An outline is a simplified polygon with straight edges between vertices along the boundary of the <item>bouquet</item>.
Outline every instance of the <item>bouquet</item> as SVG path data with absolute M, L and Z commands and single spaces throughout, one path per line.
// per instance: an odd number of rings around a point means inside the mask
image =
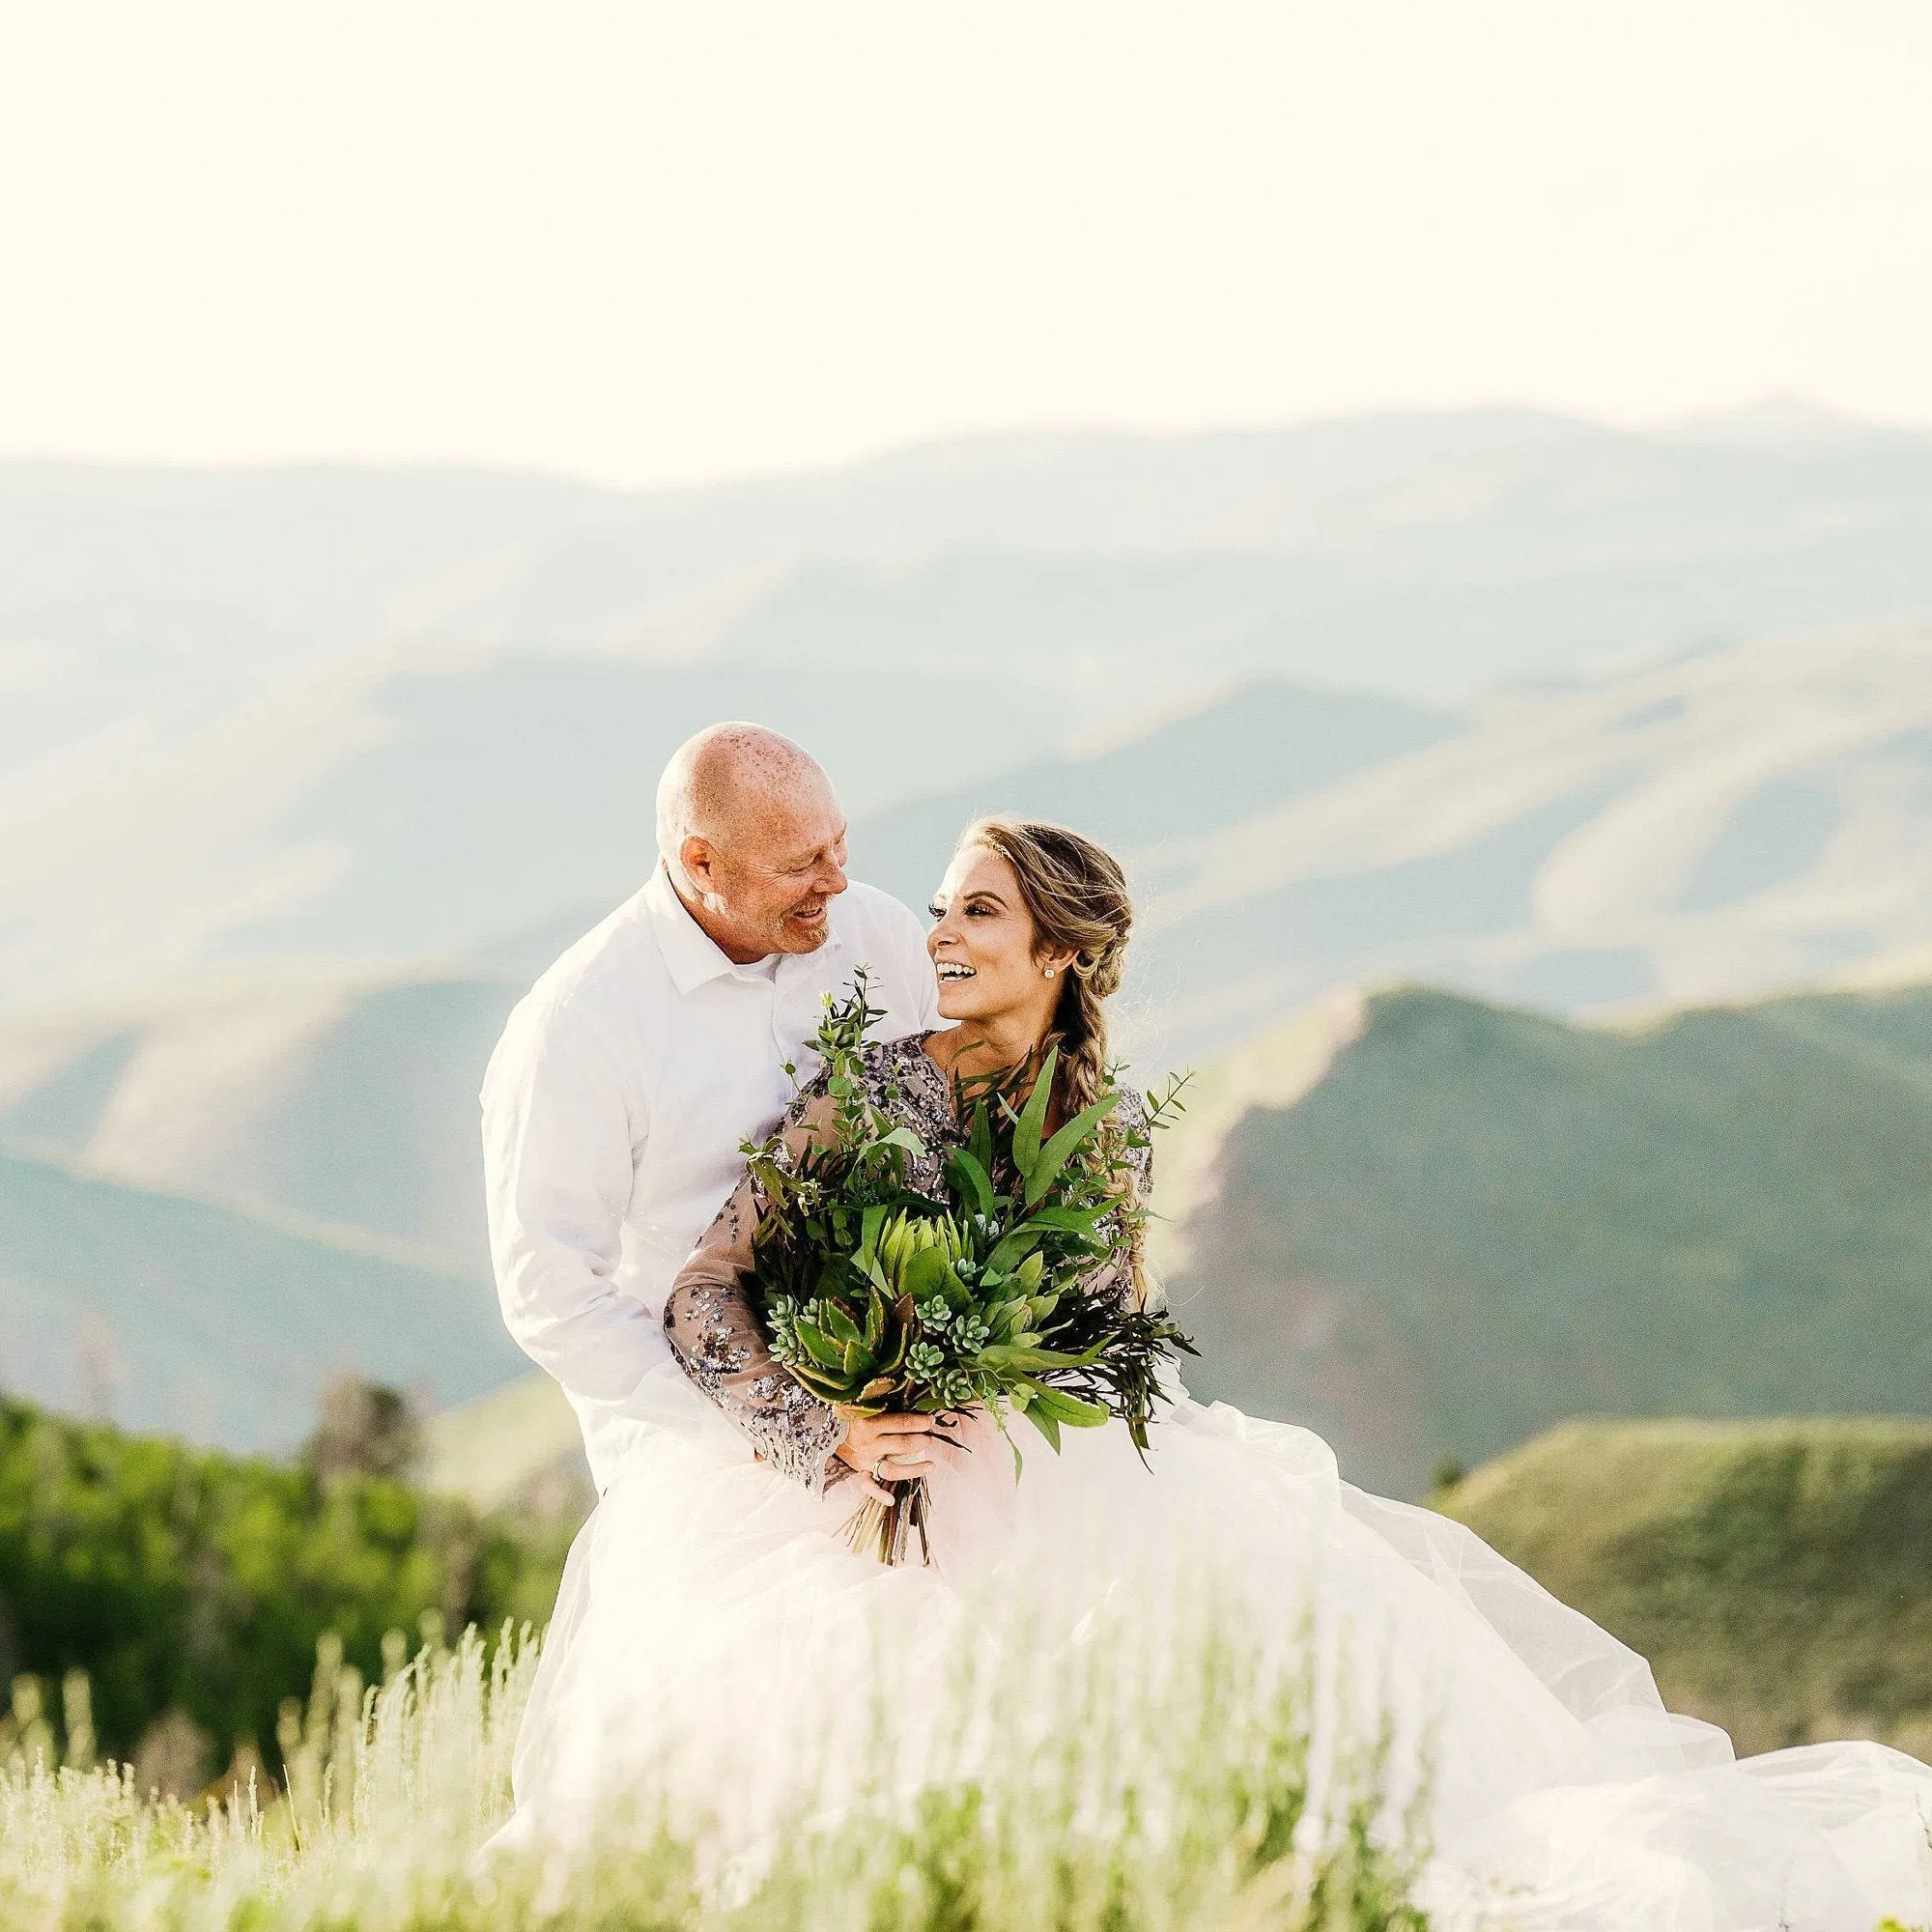
M 1140 1304 L 1140 1295 L 1084 1287 L 1118 1238 L 1137 1242 L 1148 1210 L 1131 1196 L 1135 1153 L 1179 1112 L 1182 1076 L 1147 1100 L 1146 1128 L 1112 1125 L 1117 1087 L 1050 1134 L 1046 1121 L 1059 1055 L 1049 1047 L 1024 1092 L 1017 1077 L 960 1085 L 959 1102 L 971 1133 L 946 1165 L 946 1199 L 932 1199 L 908 1186 L 908 1161 L 927 1152 L 911 1127 L 894 1124 L 867 1097 L 860 1059 L 867 1031 L 884 1014 L 868 1006 L 863 968 L 847 1000 L 828 998 L 817 1038 L 834 1111 L 830 1128 L 796 1158 L 781 1137 L 743 1150 L 767 1208 L 755 1234 L 750 1292 L 777 1359 L 813 1395 L 862 1416 L 984 1405 L 1021 1463 L 1007 1420 L 1022 1414 L 1058 1452 L 1062 1431 L 1123 1419 L 1144 1460 L 1162 1358 L 1193 1346 L 1163 1310 Z M 930 1558 L 924 1481 L 895 1483 L 891 1505 L 868 1499 L 847 1525 L 851 1546 L 899 1563 L 917 1534 L 922 1562 Z

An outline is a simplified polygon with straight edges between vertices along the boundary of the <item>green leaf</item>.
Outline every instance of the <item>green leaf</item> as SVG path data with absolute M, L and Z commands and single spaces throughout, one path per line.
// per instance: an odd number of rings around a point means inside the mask
M 1120 1094 L 1117 1090 L 1083 1111 L 1052 1136 L 1030 1168 L 1026 1170 L 1026 1202 L 1030 1208 L 1040 1199 L 1078 1148 L 1120 1101 Z
M 891 1337 L 891 1348 L 876 1363 L 882 1373 L 895 1374 L 902 1367 L 910 1343 L 915 1318 L 913 1303 L 909 1297 L 902 1297 L 894 1304 L 895 1322 Z
M 1080 1399 L 1048 1385 L 1040 1387 L 1033 1408 L 1051 1416 L 1057 1422 L 1065 1426 L 1086 1428 L 1103 1426 L 1110 1418 L 1110 1410 L 1103 1405 Z
M 1053 1047 L 1046 1055 L 1025 1105 L 1016 1120 L 1013 1138 L 1014 1163 L 1023 1176 L 1029 1176 L 1039 1155 L 1042 1131 L 1051 1097 L 1058 1059 L 1058 1047 Z
M 986 1272 L 1003 1274 L 1014 1268 L 1022 1258 L 1034 1248 L 1041 1237 L 1044 1230 L 1030 1221 L 1006 1235 L 995 1247 L 986 1262 Z
M 1030 1404 L 1023 1412 L 1038 1431 L 1057 1454 L 1061 1451 L 1060 1426 L 1057 1418 L 1044 1412 L 1037 1403 Z
M 981 1350 L 977 1359 L 983 1367 L 1001 1371 L 1018 1370 L 1038 1372 L 1089 1366 L 1098 1357 L 1105 1344 L 1096 1343 L 1089 1350 L 1074 1353 L 1029 1346 L 991 1345 Z
M 848 1347 L 862 1344 L 864 1339 L 861 1330 L 839 1303 L 828 1301 L 823 1304 L 823 1328 L 834 1340 Z
M 972 1211 L 983 1214 L 992 1214 L 996 1197 L 988 1170 L 973 1152 L 963 1149 L 955 1151 L 947 1165 L 947 1177 L 954 1191 L 965 1201 Z M 979 1119 L 983 1120 L 983 1109 L 980 1109 Z
M 1032 1210 L 1025 1225 L 1060 1232 L 1064 1232 L 1090 1238 L 1094 1236 L 1098 1222 L 1114 1209 L 1115 1203 L 1109 1199 L 1090 1208 L 1080 1208 L 1055 1204 L 1037 1207 Z
M 990 1118 L 985 1103 L 981 1100 L 974 1105 L 968 1151 L 982 1174 L 990 1176 L 994 1163 L 993 1134 Z M 980 1211 L 991 1212 L 990 1207 Z
M 873 1272 L 876 1258 L 878 1237 L 889 1211 L 885 1205 L 874 1205 L 863 1210 L 861 1238 L 855 1260 L 862 1270 L 869 1273 Z
M 794 1332 L 813 1361 L 826 1371 L 838 1372 L 842 1367 L 842 1350 L 814 1323 L 801 1319 L 794 1323 Z
M 828 1402 L 844 1403 L 849 1393 L 849 1386 L 842 1378 L 828 1375 L 804 1364 L 791 1366 L 790 1372 L 803 1387 L 812 1394 Z
M 923 1302 L 938 1294 L 954 1309 L 962 1310 L 972 1305 L 973 1298 L 942 1249 L 930 1248 L 917 1254 L 904 1269 L 900 1286 L 904 1294 L 914 1302 Z

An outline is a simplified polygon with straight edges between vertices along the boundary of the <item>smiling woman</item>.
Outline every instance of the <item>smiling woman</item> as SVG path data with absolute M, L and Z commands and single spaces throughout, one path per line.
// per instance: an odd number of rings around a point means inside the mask
M 1069 1117 L 1094 1101 L 1103 1082 L 1109 1051 L 1104 1002 L 1119 988 L 1133 911 L 1122 869 L 1109 853 L 1080 834 L 1044 822 L 995 816 L 978 820 L 966 829 L 930 910 L 936 923 L 927 942 L 940 983 L 940 1013 L 957 1025 L 929 1047 L 945 1070 L 972 1075 L 1018 1065 L 1044 1036 L 1060 1045 L 1062 1069 L 1053 1116 Z

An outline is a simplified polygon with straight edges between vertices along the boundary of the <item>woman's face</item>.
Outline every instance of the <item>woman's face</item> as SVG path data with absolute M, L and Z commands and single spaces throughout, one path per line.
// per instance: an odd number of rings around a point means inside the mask
M 940 1012 L 947 1020 L 987 1022 L 1005 1018 L 1037 1020 L 1037 1032 L 1045 1033 L 1059 993 L 1059 978 L 1070 954 L 1035 955 L 1035 926 L 1020 895 L 1014 872 L 1007 860 L 984 847 L 971 846 L 956 853 L 929 909 L 935 922 L 926 944 L 938 974 Z

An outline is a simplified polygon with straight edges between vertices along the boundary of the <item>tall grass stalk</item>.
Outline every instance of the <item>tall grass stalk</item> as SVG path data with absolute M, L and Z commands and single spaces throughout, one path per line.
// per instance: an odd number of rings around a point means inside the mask
M 1208 1631 L 1154 1661 L 1122 1629 L 1041 1659 L 960 1668 L 914 1788 L 904 1786 L 890 1696 L 872 1700 L 871 1774 L 831 1808 L 819 1798 L 752 1853 L 696 1829 L 673 1833 L 648 1794 L 632 1794 L 574 1851 L 533 1849 L 478 1861 L 475 1850 L 508 1810 L 510 1751 L 538 1661 L 535 1640 L 507 1632 L 493 1645 L 469 1631 L 450 1649 L 432 1636 L 412 1659 L 392 1640 L 382 1684 L 366 1686 L 325 1642 L 307 1701 L 285 1706 L 280 1732 L 285 1788 L 241 1785 L 193 1806 L 142 1794 L 125 1767 L 85 1768 L 19 1749 L 0 1772 L 0 1924 L 50 1932 L 115 1926 L 165 1932 L 385 1932 L 689 1928 L 693 1932 L 1419 1932 L 1426 1921 L 1407 1900 L 1422 1861 L 1420 1791 L 1398 1802 L 1387 1729 L 1317 1722 L 1312 1671 L 1263 1672 L 1252 1647 Z

